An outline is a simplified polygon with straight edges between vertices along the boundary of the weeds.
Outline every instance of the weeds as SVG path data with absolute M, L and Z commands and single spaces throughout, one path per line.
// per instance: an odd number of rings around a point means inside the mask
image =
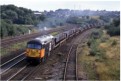
M 7 47 L 8 48 L 2 48 L 0 49 L 1 55 L 0 56 L 3 56 L 9 54 L 13 52 L 16 52 L 20 50 L 24 50 L 26 46 L 26 42 L 28 41 L 24 41 L 24 42 L 17 43 Z
M 98 80 L 96 79 L 103 80 L 120 80 L 120 53 L 119 46 L 120 48 L 119 43 L 120 43 L 119 38 L 121 37 L 111 37 L 105 33 L 104 35 L 104 32 L 101 34 L 100 35 L 96 33 L 93 33 L 90 38 L 85 47 L 81 47 L 83 48 L 81 52 L 82 52 L 82 55 L 80 55 L 80 61 L 82 64 L 81 66 L 85 68 L 84 70 L 86 71 L 87 75 L 90 80 Z M 99 78 L 96 78 L 97 77 Z
M 111 45 L 113 46 L 117 44 L 117 41 L 115 40 L 114 39 Z

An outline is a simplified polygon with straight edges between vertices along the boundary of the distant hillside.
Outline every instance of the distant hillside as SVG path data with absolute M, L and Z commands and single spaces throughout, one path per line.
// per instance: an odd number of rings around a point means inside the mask
M 29 30 L 31 29 L 27 26 L 33 25 L 32 26 L 34 25 L 34 29 L 36 25 L 37 30 L 41 29 L 45 27 L 50 28 L 51 26 L 51 28 L 59 26 L 62 26 L 69 23 L 70 24 L 75 24 L 81 26 L 79 27 L 84 27 L 89 24 L 98 23 L 109 23 L 113 21 L 111 20 L 118 19 L 120 16 L 120 11 L 109 11 L 103 10 L 99 11 L 85 10 L 74 10 L 64 9 L 60 9 L 53 11 L 52 10 L 50 11 L 38 12 L 40 11 L 32 11 L 32 10 L 21 7 L 19 7 L 12 5 L 1 5 L 1 18 L 0 23 L 1 21 L 0 32 L 1 30 L 0 34 L 2 38 L 10 36 L 14 36 L 28 33 L 28 29 Z

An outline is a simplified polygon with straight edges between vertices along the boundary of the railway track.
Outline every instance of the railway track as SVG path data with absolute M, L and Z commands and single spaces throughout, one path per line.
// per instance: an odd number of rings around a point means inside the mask
M 62 30 L 65 30 L 66 28 L 69 29 L 66 27 L 61 27 L 63 28 L 59 27 L 61 28 L 57 28 L 49 30 L 43 31 L 36 33 L 31 34 L 27 34 L 23 36 L 20 36 L 7 39 L 2 39 L 1 41 L 1 45 L 0 43 L 1 47 L 2 48 L 6 48 L 6 47 L 15 43 L 19 42 L 33 38 L 37 37 L 44 34 L 48 34 L 54 32 L 58 31 L 56 32 L 58 32 Z
M 34 66 L 30 66 L 30 64 L 28 63 L 26 63 L 24 54 L 26 53 L 23 53 L 14 58 L 8 61 L 1 65 L 1 72 L 0 73 L 2 81 L 3 80 L 7 80 L 8 81 L 14 78 L 16 78 L 16 76 L 20 74 L 21 76 L 22 73 L 20 72 L 25 72 L 23 73 L 27 75 L 23 76 L 22 74 L 22 77 L 26 77 L 30 71 L 31 72 L 33 71 L 31 70 L 35 71 L 32 69 L 36 69 L 35 68 Z
M 77 43 L 72 44 L 69 50 L 66 61 L 64 70 L 63 79 L 64 81 L 67 80 L 78 80 L 78 67 L 77 63 L 78 65 L 77 60 L 77 55 L 76 50 L 78 45 L 78 41 L 81 41 L 83 44 L 83 39 L 86 39 L 87 36 L 89 32 L 87 33 L 83 36 L 81 40 L 78 38 L 77 39 L 75 42 Z
M 9 70 L 16 65 L 24 60 L 25 60 L 25 55 L 24 57 L 25 52 L 21 54 L 10 60 L 4 63 L 0 66 L 1 70 L 0 74 L 2 74 L 7 71 Z
M 5 79 L 9 80 L 24 80 L 31 75 L 34 71 L 40 67 L 41 66 L 31 66 L 28 64 L 23 64 L 23 66 L 22 66 L 17 70 L 13 72 L 14 73 L 10 75 L 12 76 L 9 76 Z M 69 53 L 71 54 L 69 55 L 68 55 L 68 62 L 66 63 L 70 63 L 69 66 L 71 64 L 75 66 L 73 66 L 72 75 L 70 75 L 74 77 L 72 78 L 73 77 L 70 78 L 67 73 L 70 72 L 68 67 L 67 66 L 66 74 L 64 71 L 65 75 L 66 75 L 64 80 L 69 80 L 67 79 L 72 80 L 70 79 L 75 80 L 77 80 L 78 79 L 77 74 L 77 62 L 76 64 L 77 60 L 78 59 L 73 59 L 77 57 L 77 56 L 73 54 L 75 53 L 76 55 L 76 51 L 77 43 L 76 45 L 74 44 L 70 49 Z M 7 72 L 8 70 L 4 72 L 3 73 L 3 74 L 8 73 L 10 74 L 12 72 Z M 10 62 L 5 62 L 7 63 L 1 64 L 4 65 L 8 63 Z M 76 50 L 71 50 L 71 49 L 75 49 Z M 71 56 L 71 59 L 69 59 L 70 58 Z M 68 66 L 68 64 L 66 65 Z M 3 77 L 5 78 L 5 76 Z
M 21 69 L 19 69 L 19 70 L 7 79 L 7 81 L 9 81 L 9 80 L 14 80 L 15 78 L 17 78 L 17 80 L 24 80 L 25 77 L 28 76 L 29 74 L 32 73 L 33 71 L 30 70 L 34 69 L 35 67 L 29 67 L 30 66 L 30 64 L 28 64 L 22 67 Z M 20 78 L 20 74 L 22 74 Z M 23 75 L 23 73 L 25 74 Z M 19 75 L 19 78 L 18 78 Z M 31 71 L 31 72 L 30 71 Z
M 75 47 L 71 46 L 71 47 L 68 54 L 65 67 L 64 74 L 64 80 L 76 80 L 76 72 L 75 69 L 76 71 L 75 65 L 76 67 L 75 62 L 76 62 L 75 59 L 75 55 L 73 53 L 75 52 L 71 50 Z M 72 60 L 72 58 L 73 58 L 73 59 Z
M 38 34 L 38 33 L 32 34 L 32 35 L 28 35 L 28 36 L 26 35 L 25 36 L 18 36 L 18 37 L 11 39 L 10 38 L 9 39 L 4 39 L 1 41 L 1 45 L 2 47 L 1 48 L 4 48 L 8 50 L 9 49 L 12 50 L 12 49 L 15 49 L 11 47 L 10 45 L 18 42 L 22 42 L 22 41 L 28 40 L 34 37 L 38 36 L 46 33 L 43 33 L 42 32 Z M 24 52 L 24 50 L 19 50 L 19 51 L 12 51 L 12 52 L 10 51 L 10 54 L 7 54 L 7 55 L 1 57 L 1 64 L 5 63 L 6 61 L 9 61 L 11 59 L 15 57 L 18 55 L 18 53 L 21 53 Z M 65 29 L 64 28 L 66 28 L 66 27 L 62 27 L 62 28 L 55 28 L 54 30 L 48 30 L 48 31 L 46 31 L 47 33 L 51 33 L 57 31 L 57 32 L 62 32 L 62 30 L 65 31 Z M 45 32 L 45 31 L 42 31 Z M 64 29 L 64 30 L 63 29 Z M 1 49 L 2 50 L 2 49 Z

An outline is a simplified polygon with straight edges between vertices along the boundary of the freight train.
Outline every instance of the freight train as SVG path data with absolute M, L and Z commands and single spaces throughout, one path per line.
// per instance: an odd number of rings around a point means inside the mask
M 79 27 L 81 28 L 77 28 L 71 29 L 69 30 L 59 34 L 55 36 L 49 35 L 44 35 L 31 40 L 27 42 L 26 50 L 26 54 L 25 54 L 27 62 L 32 63 L 36 63 L 34 62 L 38 63 L 43 62 L 47 59 L 46 58 L 50 56 L 50 52 L 55 48 L 61 43 L 62 43 L 62 42 L 67 40 L 75 35 L 77 35 L 82 32 L 86 30 L 97 26 L 94 25 L 92 24 L 90 25 L 89 25 L 83 28 Z

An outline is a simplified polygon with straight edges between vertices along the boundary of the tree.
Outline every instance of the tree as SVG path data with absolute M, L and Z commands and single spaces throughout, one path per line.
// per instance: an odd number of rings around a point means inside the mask
M 9 19 L 13 24 L 27 24 L 32 25 L 39 24 L 36 22 L 43 21 L 45 19 L 45 15 L 43 15 L 43 14 L 39 16 L 35 16 L 34 12 L 32 10 L 21 7 L 19 7 L 12 5 L 2 5 L 1 8 L 1 18 L 7 20 Z
M 1 31 L 0 32 L 1 38 L 8 36 L 8 31 L 7 30 L 8 24 L 3 20 L 1 20 L 1 26 L 0 27 Z

